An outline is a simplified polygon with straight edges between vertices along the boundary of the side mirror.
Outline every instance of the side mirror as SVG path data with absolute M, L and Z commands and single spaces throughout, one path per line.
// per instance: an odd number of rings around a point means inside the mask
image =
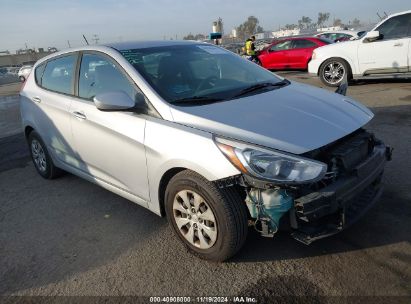
M 379 31 L 369 31 L 371 32 L 367 32 L 364 37 L 364 42 L 371 42 L 376 41 L 380 39 L 381 39 L 381 35 Z
M 129 95 L 122 91 L 114 91 L 112 92 L 108 92 L 99 94 L 94 97 L 93 100 L 97 108 L 102 111 L 133 111 L 137 110 L 141 111 L 145 110 L 145 103 L 144 96 L 138 92 L 136 96 L 136 101 L 132 100 Z

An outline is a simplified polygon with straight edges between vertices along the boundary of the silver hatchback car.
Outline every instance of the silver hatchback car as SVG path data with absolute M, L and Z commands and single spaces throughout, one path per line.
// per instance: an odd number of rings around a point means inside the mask
M 295 239 L 306 244 L 341 231 L 360 217 L 378 198 L 381 192 L 381 179 L 386 161 L 391 158 L 391 150 L 363 128 L 374 116 L 366 107 L 348 97 L 284 79 L 222 48 L 203 43 L 162 41 L 111 44 L 104 46 L 88 46 L 55 53 L 36 63 L 21 92 L 21 112 L 25 133 L 36 169 L 43 178 L 52 179 L 67 171 L 86 179 L 149 209 L 161 216 L 166 215 L 176 235 L 190 251 L 203 258 L 221 262 L 234 255 L 245 242 L 249 224 L 264 236 L 272 237 L 280 230 L 288 231 Z

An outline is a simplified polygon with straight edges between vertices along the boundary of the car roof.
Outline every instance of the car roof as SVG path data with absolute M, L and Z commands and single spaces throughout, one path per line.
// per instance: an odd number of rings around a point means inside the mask
M 317 34 L 316 35 L 316 36 L 324 34 L 340 33 L 351 34 L 356 34 L 361 31 L 345 30 L 338 30 L 334 31 L 329 31 L 321 32 Z
M 154 47 L 172 46 L 181 45 L 187 45 L 202 44 L 203 42 L 194 41 L 188 40 L 181 41 L 177 40 L 160 40 L 158 41 L 134 41 L 124 42 L 114 43 L 104 44 L 104 46 L 110 47 L 115 49 L 119 51 L 133 49 L 151 48 Z
M 387 18 L 391 18 L 392 17 L 401 15 L 411 13 L 411 10 L 406 10 L 408 11 L 404 11 L 392 14 L 387 17 Z
M 281 41 L 292 40 L 300 40 L 304 39 L 313 40 L 322 40 L 318 37 L 306 36 L 302 36 L 294 37 L 290 36 L 292 37 L 281 37 L 275 38 L 272 42 L 272 43 L 276 43 Z

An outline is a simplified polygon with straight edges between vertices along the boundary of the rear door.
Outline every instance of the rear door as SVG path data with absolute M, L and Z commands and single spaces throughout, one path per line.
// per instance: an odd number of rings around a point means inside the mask
M 93 97 L 101 93 L 117 91 L 123 91 L 133 99 L 137 98 L 135 94 L 140 93 L 137 87 L 127 75 L 120 65 L 110 57 L 102 53 L 94 52 L 83 52 L 79 69 L 78 86 L 78 98 L 73 102 L 70 110 L 72 115 L 71 120 L 72 131 L 75 144 L 78 169 L 100 181 L 107 183 L 121 190 L 132 194 L 145 201 L 149 201 L 149 196 L 144 139 L 146 121 L 145 116 L 131 112 L 104 112 L 97 109 L 93 101 Z
M 318 47 L 317 44 L 310 40 L 306 39 L 297 39 L 293 41 L 292 49 L 289 53 L 288 58 L 289 67 L 291 68 L 298 69 L 306 69 L 308 64 L 309 59 L 311 59 L 312 53 L 315 48 Z
M 358 50 L 358 59 L 361 73 L 368 75 L 369 74 L 397 73 L 408 72 L 409 66 L 408 58 L 410 39 L 409 29 L 411 22 L 411 14 L 405 14 L 390 18 L 380 25 L 376 30 L 380 32 L 382 38 L 376 41 L 369 42 L 365 39 L 361 40 Z
M 72 162 L 74 154 L 72 146 L 73 142 L 70 125 L 70 115 L 69 110 L 74 94 L 74 72 L 77 61 L 78 53 L 70 53 L 51 59 L 35 68 L 35 81 L 40 88 L 33 92 L 32 101 L 38 106 L 33 108 L 33 115 L 35 119 L 37 131 L 45 142 L 50 152 L 59 160 L 66 163 Z

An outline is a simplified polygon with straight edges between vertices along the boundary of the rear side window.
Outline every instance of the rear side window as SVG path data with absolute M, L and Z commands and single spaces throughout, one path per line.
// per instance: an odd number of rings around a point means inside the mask
M 405 14 L 403 15 L 397 16 L 389 19 L 377 28 L 376 30 L 379 31 L 382 36 L 384 40 L 391 39 L 405 38 L 406 37 L 410 35 L 411 33 L 409 33 L 409 29 L 411 25 L 411 14 Z
M 296 40 L 295 39 L 293 48 L 297 49 L 302 48 L 307 48 L 316 47 L 317 45 L 313 42 L 312 41 L 303 39 L 304 40 Z
M 36 83 L 40 86 L 42 85 L 42 82 L 41 82 L 44 71 L 46 64 L 42 64 L 37 67 L 36 66 L 35 73 L 35 79 Z
M 73 72 L 75 68 L 77 55 L 73 54 L 48 61 L 41 79 L 41 86 L 46 89 L 60 93 L 69 94 L 73 93 L 72 89 L 73 79 Z
M 333 41 L 326 38 L 319 38 L 319 40 L 326 44 L 330 44 L 335 43 Z

